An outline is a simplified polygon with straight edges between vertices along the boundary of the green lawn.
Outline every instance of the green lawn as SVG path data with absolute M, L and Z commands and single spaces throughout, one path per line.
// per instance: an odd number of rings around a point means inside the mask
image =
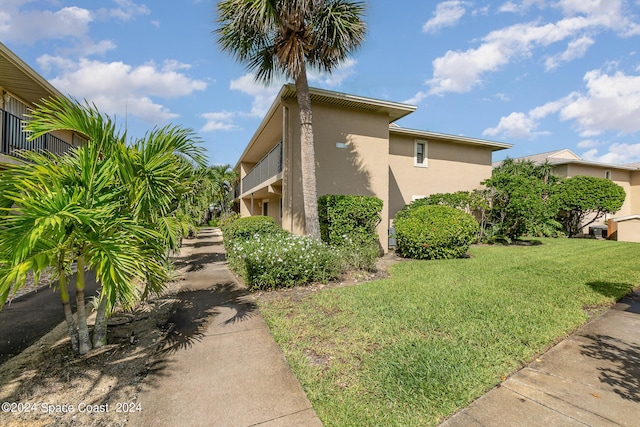
M 578 239 L 541 239 L 538 246 L 483 246 L 470 248 L 471 258 L 445 261 L 408 261 L 390 268 L 391 278 L 351 287 L 336 288 L 316 293 L 300 302 L 282 301 L 261 304 L 262 313 L 325 426 L 415 426 L 434 425 L 455 411 L 467 405 L 538 354 L 585 322 L 590 312 L 609 305 L 640 284 L 640 244 Z

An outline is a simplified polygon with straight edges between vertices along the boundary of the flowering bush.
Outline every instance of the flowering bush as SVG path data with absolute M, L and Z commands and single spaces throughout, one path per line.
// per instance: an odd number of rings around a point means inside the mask
M 280 287 L 287 287 L 314 282 L 325 282 L 337 277 L 341 271 L 341 260 L 338 252 L 329 246 L 317 240 L 283 232 L 274 234 L 256 234 L 252 239 L 236 239 L 226 243 L 228 262 L 232 269 L 243 278 L 250 289 L 272 289 Z
M 402 256 L 417 259 L 446 259 L 462 257 L 468 249 L 479 229 L 479 223 L 470 215 L 452 207 L 433 205 L 427 205 L 412 209 L 402 215 L 396 217 L 394 221 L 397 241 L 397 250 Z

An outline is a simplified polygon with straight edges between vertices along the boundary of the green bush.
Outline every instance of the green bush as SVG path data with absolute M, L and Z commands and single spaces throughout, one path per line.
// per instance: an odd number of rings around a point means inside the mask
M 219 218 L 218 221 L 218 225 L 223 231 L 225 227 L 239 219 L 241 215 L 236 212 L 231 212 L 229 213 L 222 213 Z
M 343 195 L 323 195 L 318 201 L 319 220 L 322 240 L 334 246 L 339 246 L 373 242 L 378 240 L 376 229 L 381 220 L 380 213 L 384 204 L 378 197 Z
M 318 204 L 321 238 L 325 242 L 340 249 L 344 256 L 344 261 L 350 268 L 370 270 L 374 268 L 376 260 L 381 252 L 376 228 L 381 220 L 382 200 L 376 197 L 366 196 L 340 195 L 324 195 L 318 199 Z
M 396 232 L 397 246 L 396 250 L 401 256 L 418 259 L 443 259 L 458 258 L 464 256 L 479 230 L 479 224 L 472 216 L 457 209 L 447 206 L 427 205 L 412 209 L 407 213 L 396 217 L 394 221 Z
M 308 237 L 296 236 L 286 232 L 257 234 L 253 238 L 244 240 L 236 239 L 230 242 L 230 251 L 226 254 L 230 266 L 236 273 L 242 277 L 251 290 L 289 287 L 314 282 L 325 282 L 335 278 L 341 273 L 342 261 L 338 251 L 322 242 Z
M 279 234 L 284 232 L 280 226 L 278 226 L 273 218 L 265 216 L 253 216 L 249 217 L 239 218 L 223 227 L 223 235 L 224 241 L 230 242 L 237 239 L 240 240 L 245 240 L 253 237 L 256 235 L 275 234 Z

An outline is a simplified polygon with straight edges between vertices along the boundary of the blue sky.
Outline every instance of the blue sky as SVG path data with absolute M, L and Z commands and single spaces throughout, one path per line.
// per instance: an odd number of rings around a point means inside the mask
M 367 14 L 368 33 L 364 46 L 331 75 L 311 73 L 310 85 L 358 95 L 418 105 L 417 111 L 398 122 L 400 126 L 511 143 L 514 148 L 496 153 L 494 160 L 566 148 L 589 160 L 619 164 L 640 162 L 640 0 L 555 0 L 477 1 L 369 0 Z M 265 87 L 255 82 L 247 69 L 216 47 L 215 1 L 184 0 L 179 2 L 124 0 L 0 0 L 0 40 L 65 94 L 95 103 L 101 111 L 110 115 L 135 138 L 149 130 L 172 122 L 194 130 L 202 140 L 212 164 L 235 164 L 284 80 Z

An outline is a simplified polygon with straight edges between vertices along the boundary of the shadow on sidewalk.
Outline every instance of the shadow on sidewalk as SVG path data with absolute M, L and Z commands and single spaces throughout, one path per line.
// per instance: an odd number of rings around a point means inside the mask
M 599 379 L 602 383 L 610 385 L 613 389 L 613 391 L 624 399 L 636 402 L 640 402 L 640 347 L 629 344 L 616 338 L 604 335 L 597 334 L 583 336 L 593 342 L 589 344 L 583 344 L 581 352 L 585 356 L 599 360 L 610 362 L 606 367 L 597 368 L 600 372 Z
M 172 259 L 177 270 L 184 270 L 185 274 L 202 270 L 209 264 L 220 263 L 226 262 L 226 257 L 224 253 L 203 253 L 199 254 L 193 254 L 186 257 L 176 258 Z
M 239 289 L 232 283 L 217 285 L 211 289 L 185 290 L 179 293 L 179 300 L 176 304 L 172 313 L 166 323 L 162 328 L 168 332 L 163 345 L 159 352 L 160 356 L 170 355 L 193 346 L 195 342 L 201 342 L 209 326 L 220 312 L 222 308 L 229 308 L 235 311 L 234 315 L 222 323 L 230 324 L 242 321 L 254 316 L 257 312 L 257 305 L 248 298 L 248 294 L 245 290 Z

